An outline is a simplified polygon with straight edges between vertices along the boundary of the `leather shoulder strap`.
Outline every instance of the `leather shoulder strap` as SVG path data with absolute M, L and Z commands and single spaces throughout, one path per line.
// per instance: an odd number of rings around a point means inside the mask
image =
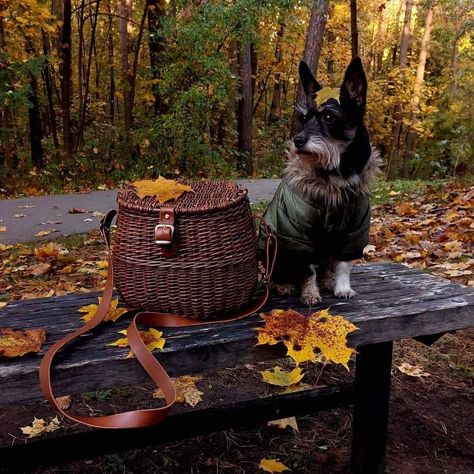
M 104 319 L 110 306 L 113 293 L 113 270 L 112 253 L 110 249 L 110 226 L 116 212 L 112 211 L 101 221 L 101 230 L 108 249 L 108 267 L 106 283 L 103 295 L 97 311 L 93 318 L 83 326 L 51 346 L 41 361 L 39 373 L 41 388 L 46 398 L 62 415 L 71 420 L 92 427 L 114 429 L 147 427 L 162 422 L 175 402 L 176 394 L 170 377 L 155 357 L 147 348 L 138 331 L 138 325 L 173 327 L 192 326 L 210 324 L 216 324 L 238 320 L 255 313 L 264 305 L 268 298 L 269 292 L 267 283 L 272 270 L 276 253 L 276 239 L 273 246 L 274 253 L 271 259 L 269 251 L 272 236 L 267 237 L 266 246 L 267 256 L 264 292 L 253 305 L 237 316 L 221 320 L 205 321 L 200 321 L 183 316 L 165 313 L 151 312 L 140 312 L 133 319 L 128 328 L 127 334 L 130 347 L 139 362 L 154 382 L 163 392 L 165 399 L 165 406 L 156 408 L 136 410 L 105 416 L 88 417 L 75 415 L 66 412 L 59 406 L 53 393 L 51 381 L 51 372 L 52 364 L 57 352 L 73 340 L 97 327 Z

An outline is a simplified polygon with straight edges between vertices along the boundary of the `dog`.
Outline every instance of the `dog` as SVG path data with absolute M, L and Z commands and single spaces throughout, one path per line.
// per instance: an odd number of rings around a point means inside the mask
M 299 74 L 306 100 L 304 107 L 297 106 L 297 133 L 289 144 L 288 159 L 281 183 L 263 216 L 278 243 L 278 250 L 272 279 L 272 283 L 280 295 L 295 295 L 299 293 L 304 304 L 311 306 L 321 301 L 320 288 L 332 290 L 335 296 L 341 298 L 351 298 L 356 294 L 351 287 L 350 274 L 354 260 L 362 257 L 363 248 L 368 244 L 370 220 L 369 186 L 379 170 L 380 160 L 377 153 L 372 147 L 364 120 L 367 96 L 367 80 L 360 58 L 355 57 L 346 69 L 342 85 L 337 89 L 323 88 L 316 80 L 305 62 L 299 64 Z M 260 228 L 259 248 L 262 253 L 267 230 L 263 224 Z

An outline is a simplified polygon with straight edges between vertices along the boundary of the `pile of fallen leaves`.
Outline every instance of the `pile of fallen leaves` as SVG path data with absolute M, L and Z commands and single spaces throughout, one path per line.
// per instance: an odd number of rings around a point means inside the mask
M 77 292 L 99 291 L 103 289 L 107 266 L 107 254 L 98 232 L 94 232 L 80 237 L 63 238 L 53 242 L 45 243 L 8 245 L 0 244 L 0 307 L 5 305 L 9 300 L 57 296 Z
M 459 283 L 474 286 L 474 262 L 473 253 L 474 231 L 474 187 L 464 187 L 460 184 L 451 183 L 441 190 L 429 187 L 421 194 L 403 194 L 393 191 L 389 194 L 391 198 L 387 204 L 373 206 L 370 243 L 365 250 L 366 259 L 372 261 L 389 260 L 424 270 Z

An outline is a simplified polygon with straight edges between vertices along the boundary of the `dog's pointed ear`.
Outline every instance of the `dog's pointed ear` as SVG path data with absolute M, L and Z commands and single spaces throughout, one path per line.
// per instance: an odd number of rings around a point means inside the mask
M 358 110 L 362 116 L 365 112 L 367 94 L 367 80 L 360 57 L 355 57 L 348 66 L 346 70 L 343 82 L 341 86 L 340 99 L 342 107 L 350 108 L 352 110 Z
M 307 64 L 302 60 L 299 65 L 299 74 L 305 94 L 308 95 L 313 94 L 317 92 L 322 89 L 321 85 L 317 82 L 309 68 Z

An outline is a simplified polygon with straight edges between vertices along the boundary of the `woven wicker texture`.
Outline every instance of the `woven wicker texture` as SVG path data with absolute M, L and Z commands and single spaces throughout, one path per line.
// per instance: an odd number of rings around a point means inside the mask
M 248 199 L 245 192 L 234 182 L 207 181 L 189 184 L 195 193 L 186 193 L 175 200 L 166 202 L 164 206 L 175 208 L 175 227 L 173 239 L 176 255 L 164 256 L 161 245 L 155 244 L 155 227 L 159 222 L 160 205 L 151 197 L 140 200 L 131 186 L 120 193 L 117 198 L 119 209 L 113 254 L 116 287 L 130 309 L 142 308 L 147 310 L 178 314 L 199 319 L 210 319 L 235 312 L 249 301 L 255 293 L 258 275 L 256 234 Z

